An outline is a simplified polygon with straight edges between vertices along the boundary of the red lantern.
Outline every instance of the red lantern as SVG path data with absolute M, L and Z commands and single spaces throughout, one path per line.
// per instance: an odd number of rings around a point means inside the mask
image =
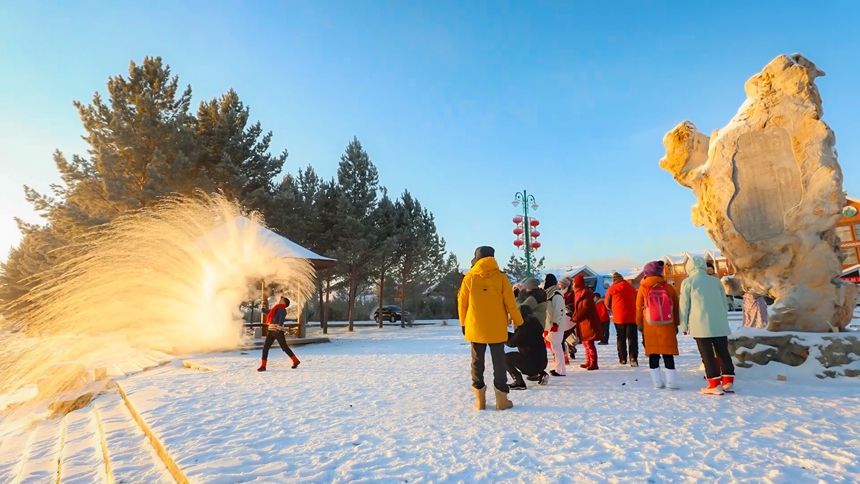
M 517 239 L 513 241 L 513 243 L 517 248 L 521 248 L 524 244 L 524 241 L 520 239 Z
M 537 219 L 533 219 L 528 223 L 533 227 L 537 227 L 540 223 Z
M 524 230 L 520 227 L 515 227 L 517 228 L 513 229 L 513 233 L 518 236 L 522 235 L 524 232 Z
M 540 232 L 536 230 L 533 230 L 530 234 L 532 238 L 537 238 L 540 236 Z
M 519 215 L 516 216 L 512 218 L 513 222 L 514 223 L 518 225 L 523 222 L 523 217 Z
M 540 248 L 541 247 L 541 243 L 537 241 L 531 243 L 531 247 L 536 250 Z

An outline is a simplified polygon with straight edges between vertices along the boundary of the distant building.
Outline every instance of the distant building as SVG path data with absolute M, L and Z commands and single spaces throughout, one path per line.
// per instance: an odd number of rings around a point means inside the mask
M 860 284 L 860 262 L 858 262 L 858 248 L 860 248 L 860 200 L 850 197 L 846 197 L 847 203 L 842 212 L 842 217 L 836 227 L 836 233 L 839 237 L 841 241 L 841 248 L 845 257 L 843 263 L 843 279 L 847 280 L 856 284 Z
M 713 268 L 715 276 L 721 278 L 725 276 L 734 274 L 734 269 L 730 262 L 722 255 L 721 251 L 715 249 L 691 252 L 683 252 L 680 254 L 670 254 L 664 255 L 663 260 L 665 264 L 664 275 L 668 282 L 679 288 L 681 283 L 687 277 L 686 264 L 689 259 L 696 256 L 700 256 L 704 258 L 708 266 Z

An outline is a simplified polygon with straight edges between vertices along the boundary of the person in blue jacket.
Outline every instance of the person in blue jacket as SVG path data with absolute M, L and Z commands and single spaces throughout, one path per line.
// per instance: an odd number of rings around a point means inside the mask
M 708 274 L 705 260 L 698 255 L 687 261 L 686 268 L 689 276 L 682 281 L 679 300 L 679 314 L 681 331 L 695 338 L 705 369 L 708 386 L 702 389 L 703 394 L 722 395 L 726 392 L 733 393 L 735 371 L 728 348 L 728 337 L 731 333 L 727 315 L 728 309 L 725 289 L 718 278 Z M 716 359 L 720 360 L 719 366 Z

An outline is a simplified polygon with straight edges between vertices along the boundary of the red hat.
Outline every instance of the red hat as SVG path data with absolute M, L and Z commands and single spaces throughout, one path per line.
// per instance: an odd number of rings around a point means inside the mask
M 573 284 L 574 288 L 580 288 L 585 287 L 585 281 L 583 276 L 581 275 L 577 275 L 573 280 Z

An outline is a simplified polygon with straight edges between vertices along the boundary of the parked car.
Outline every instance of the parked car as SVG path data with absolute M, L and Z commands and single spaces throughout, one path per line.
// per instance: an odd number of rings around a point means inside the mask
M 742 311 L 743 305 L 742 298 L 736 298 L 732 296 L 727 296 L 727 303 L 729 311 Z
M 408 322 L 412 320 L 409 311 L 403 312 L 400 306 L 392 305 L 386 305 L 374 311 L 372 315 L 372 319 L 378 322 L 384 321 L 388 321 L 392 323 L 403 320 L 403 321 Z

